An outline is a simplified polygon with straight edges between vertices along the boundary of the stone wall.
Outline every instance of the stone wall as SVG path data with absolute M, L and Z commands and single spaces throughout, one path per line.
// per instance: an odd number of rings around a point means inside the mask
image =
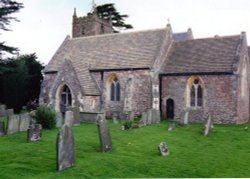
M 111 24 L 109 22 L 101 20 L 95 15 L 86 15 L 88 16 L 80 17 L 73 16 L 72 31 L 72 36 L 73 38 L 78 37 L 96 35 L 103 34 L 112 33 L 113 31 Z
M 132 89 L 130 90 L 131 96 L 127 99 L 131 99 L 131 101 L 127 101 L 131 104 L 131 108 L 135 113 L 137 115 L 141 114 L 141 112 L 145 111 L 150 108 L 151 108 L 151 100 L 152 96 L 151 81 L 149 70 L 120 70 L 118 71 L 112 71 L 104 72 L 103 75 L 103 84 L 102 86 L 102 82 L 101 78 L 102 78 L 101 72 L 94 72 L 92 73 L 98 83 L 98 84 L 101 88 L 103 86 L 103 93 L 102 99 L 104 104 L 103 105 L 106 111 L 106 116 L 110 116 L 112 115 L 112 111 L 122 111 L 124 110 L 124 106 L 125 90 L 128 84 L 128 80 L 131 86 L 128 88 Z M 121 97 L 120 101 L 111 101 L 110 98 L 110 76 L 113 76 L 111 75 L 116 75 L 119 81 L 120 85 L 121 93 Z
M 238 79 L 236 75 L 203 75 L 199 76 L 202 80 L 204 84 L 203 97 L 203 104 L 202 108 L 196 107 L 197 108 L 191 107 L 188 108 L 186 103 L 187 97 L 186 88 L 187 82 L 190 76 L 163 76 L 162 79 L 161 99 L 162 99 L 161 105 L 162 113 L 162 117 L 166 117 L 166 100 L 170 98 L 174 99 L 174 118 L 179 121 L 183 118 L 185 111 L 190 111 L 189 120 L 194 121 L 202 121 L 205 117 L 207 112 L 211 113 L 214 122 L 219 123 L 237 123 L 238 118 L 237 109 L 237 93 Z

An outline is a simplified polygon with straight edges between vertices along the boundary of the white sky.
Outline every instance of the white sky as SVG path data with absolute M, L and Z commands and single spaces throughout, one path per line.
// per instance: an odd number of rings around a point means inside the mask
M 160 28 L 165 27 L 169 19 L 174 32 L 181 32 L 185 31 L 190 27 L 193 31 L 194 37 L 199 38 L 217 35 L 232 35 L 239 34 L 243 31 L 247 32 L 250 40 L 250 0 L 94 0 L 97 5 L 108 3 L 114 3 L 118 11 L 122 14 L 128 14 L 129 18 L 125 21 L 135 26 L 133 30 L 142 30 Z M 6 44 L 20 48 L 20 54 L 36 53 L 39 59 L 42 63 L 47 64 L 67 35 L 71 35 L 71 28 L 73 11 L 76 7 L 78 16 L 86 15 L 91 9 L 92 0 L 16 0 L 24 4 L 24 8 L 20 12 L 14 15 L 22 22 L 11 22 L 11 32 L 0 32 L 0 41 L 6 41 Z

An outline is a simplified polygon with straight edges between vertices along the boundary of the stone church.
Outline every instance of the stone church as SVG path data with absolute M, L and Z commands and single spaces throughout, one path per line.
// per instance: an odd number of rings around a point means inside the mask
M 115 112 L 132 111 L 135 116 L 140 116 L 143 112 L 153 108 L 160 111 L 161 117 L 181 121 L 188 116 L 188 120 L 192 122 L 202 122 L 209 112 L 215 123 L 246 123 L 249 118 L 249 59 L 247 41 L 245 31 L 237 35 L 225 36 L 215 36 L 210 38 L 194 39 L 191 29 L 180 33 L 173 33 L 170 23 L 164 28 L 133 32 L 119 33 L 114 33 L 110 22 L 99 19 L 95 13 L 82 17 L 78 17 L 75 10 L 73 17 L 72 38 L 67 36 L 43 71 L 44 77 L 41 88 L 40 103 L 50 105 L 58 112 L 64 112 L 69 107 L 77 107 L 84 114 L 90 114 L 105 111 L 106 116 L 111 116 Z

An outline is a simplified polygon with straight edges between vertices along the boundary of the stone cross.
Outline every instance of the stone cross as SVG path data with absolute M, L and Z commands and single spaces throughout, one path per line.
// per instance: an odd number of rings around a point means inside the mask
M 42 135 L 42 125 L 40 124 L 33 124 L 29 125 L 27 132 L 27 141 L 30 142 L 34 142 L 40 140 Z
M 61 171 L 67 168 L 71 167 L 75 165 L 75 158 L 74 143 L 74 139 L 73 132 L 69 125 L 68 124 L 64 124 L 60 130 L 57 136 L 57 170 L 60 171 Z
M 101 151 L 104 152 L 108 152 L 112 150 L 111 138 L 108 126 L 107 125 L 107 121 L 99 115 L 98 114 L 97 121 L 97 125 L 99 137 L 100 142 L 101 146 Z
M 158 147 L 160 154 L 163 156 L 169 155 L 169 150 L 165 142 L 161 142 Z

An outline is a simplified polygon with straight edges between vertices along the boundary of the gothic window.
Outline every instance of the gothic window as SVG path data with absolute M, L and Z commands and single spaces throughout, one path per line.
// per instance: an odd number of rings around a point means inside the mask
M 72 102 L 72 97 L 71 92 L 68 86 L 66 84 L 63 88 L 62 92 L 61 93 L 61 103 L 65 106 L 71 106 Z
M 120 85 L 118 79 L 115 77 L 112 82 L 111 84 L 111 88 L 110 93 L 111 91 L 110 98 L 111 96 L 111 101 L 120 101 Z
M 199 78 L 195 78 L 192 83 L 191 85 L 190 94 L 190 106 L 193 107 L 202 107 L 203 101 L 203 91 L 200 79 Z
M 81 27 L 81 35 L 85 35 L 85 28 L 83 24 Z

